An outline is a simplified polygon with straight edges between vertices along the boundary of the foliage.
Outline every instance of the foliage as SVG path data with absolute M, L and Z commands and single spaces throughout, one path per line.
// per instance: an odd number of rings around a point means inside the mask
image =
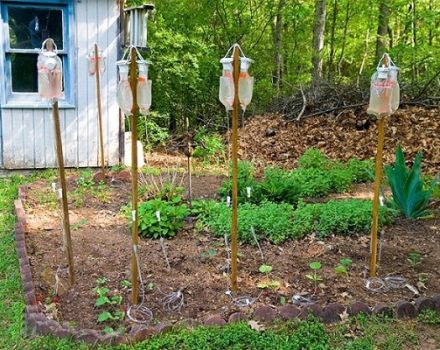
M 321 276 L 319 275 L 317 271 L 321 269 L 322 266 L 320 262 L 315 262 L 317 261 L 310 263 L 309 265 L 312 270 L 312 274 L 306 274 L 305 277 L 313 282 L 315 286 L 315 294 L 318 286 L 318 283 L 322 281 L 323 280 Z
M 253 197 L 258 200 L 263 198 L 268 201 L 279 203 L 283 202 L 288 203 L 296 203 L 300 195 L 300 190 L 299 186 L 295 180 L 290 174 L 290 173 L 280 168 L 266 168 L 264 174 L 264 179 L 256 185 Z
M 167 140 L 168 140 L 170 135 L 168 130 L 169 118 L 167 115 L 162 115 L 157 112 L 152 111 L 146 116 L 140 116 L 138 119 L 138 139 L 143 143 L 145 150 L 150 150 L 154 147 L 160 145 L 164 145 Z M 127 124 L 127 128 L 130 129 L 130 128 Z
M 385 170 L 392 193 L 392 200 L 387 202 L 388 205 L 399 210 L 406 218 L 416 219 L 428 215 L 428 206 L 432 193 L 434 187 L 437 181 L 433 180 L 427 191 L 423 189 L 423 182 L 421 176 L 421 168 L 422 154 L 418 153 L 413 164 L 412 168 L 407 168 L 402 148 L 399 144 L 396 152 L 396 157 L 394 167 L 386 166 Z
M 253 190 L 256 186 L 256 182 L 254 178 L 255 170 L 253 166 L 250 162 L 244 161 L 238 161 L 238 201 L 241 203 L 246 202 L 250 200 L 247 196 L 246 188 L 249 187 Z M 231 196 L 232 190 L 232 185 L 231 174 L 229 179 L 224 181 L 222 185 L 219 190 L 220 196 L 225 199 L 227 196 Z
M 422 256 L 420 252 L 413 251 L 415 252 L 409 252 L 407 260 L 411 267 L 415 268 L 418 265 L 422 262 Z
M 304 153 L 298 160 L 299 167 L 305 169 L 327 169 L 331 167 L 330 160 L 318 149 L 312 147 L 312 148 L 307 149 Z
M 138 210 L 138 219 L 139 233 L 141 236 L 154 238 L 156 239 L 161 237 L 168 238 L 175 236 L 177 232 L 183 225 L 184 220 L 188 213 L 188 209 L 186 205 L 182 203 L 182 197 L 177 196 L 168 201 L 157 199 L 150 200 L 140 203 Z M 160 211 L 160 218 L 156 215 Z
M 210 163 L 215 163 L 217 164 L 225 161 L 226 153 L 226 148 L 224 144 L 223 139 L 220 134 L 214 133 L 208 133 L 205 128 L 201 128 L 197 133 L 194 138 L 196 145 L 193 153 L 193 157 L 200 159 L 205 162 Z
M 96 293 L 97 297 L 95 303 L 95 307 L 102 310 L 98 316 L 97 323 L 111 322 L 115 322 L 123 320 L 125 316 L 124 312 L 120 310 L 120 306 L 123 300 L 122 296 L 117 294 L 110 294 L 110 290 L 104 286 L 108 283 L 108 279 L 104 277 L 97 278 L 97 287 L 94 288 L 94 292 Z M 110 330 L 110 326 L 108 330 Z
M 431 325 L 440 325 L 440 313 L 435 310 L 427 309 L 420 312 L 417 318 L 420 323 Z
M 270 273 L 272 270 L 273 269 L 271 265 L 268 265 L 264 264 L 260 266 L 259 269 L 260 272 L 266 274 Z
M 352 260 L 349 258 L 343 258 L 342 260 L 341 258 L 339 264 L 335 267 L 335 271 L 336 273 L 345 274 L 348 278 L 348 271 L 352 263 Z
M 93 197 L 104 203 L 108 202 L 110 193 L 105 183 L 101 181 L 96 185 L 93 179 L 94 175 L 91 169 L 84 169 L 79 172 L 79 176 L 76 180 L 76 189 L 68 194 L 72 197 L 72 198 L 76 207 L 82 207 L 84 204 L 87 197 Z

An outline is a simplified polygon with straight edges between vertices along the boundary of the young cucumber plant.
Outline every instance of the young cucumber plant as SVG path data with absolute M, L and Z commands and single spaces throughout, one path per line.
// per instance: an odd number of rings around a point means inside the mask
M 316 272 L 321 269 L 322 266 L 320 262 L 313 262 L 309 265 L 313 272 L 311 273 L 313 274 L 306 274 L 306 278 L 312 281 L 313 282 L 315 287 L 314 292 L 316 294 L 318 287 L 318 283 L 322 281 L 323 280 L 321 276 Z
M 95 302 L 95 307 L 103 310 L 98 316 L 97 323 L 113 322 L 112 323 L 123 320 L 126 314 L 120 309 L 120 305 L 122 304 L 123 298 L 121 295 L 111 295 L 109 288 L 106 287 L 108 279 L 104 277 L 97 278 L 97 287 L 94 288 L 94 292 L 98 295 Z M 105 329 L 106 333 L 112 333 L 114 329 L 107 325 Z
M 259 271 L 267 276 L 261 281 L 257 284 L 257 287 L 261 289 L 269 289 L 276 290 L 280 287 L 280 283 L 279 281 L 270 279 L 270 272 L 272 272 L 272 267 L 273 266 L 264 264 L 259 267 Z
M 350 267 L 352 263 L 352 260 L 349 258 L 342 258 L 339 263 L 335 268 L 335 272 L 341 274 L 345 274 L 347 278 L 349 277 L 349 273 L 348 272 Z

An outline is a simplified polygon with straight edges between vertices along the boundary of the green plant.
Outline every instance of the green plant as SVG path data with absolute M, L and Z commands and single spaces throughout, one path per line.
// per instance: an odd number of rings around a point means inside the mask
M 121 281 L 120 284 L 123 289 L 127 289 L 131 288 L 131 281 L 130 281 L 126 279 L 125 279 Z
M 307 274 L 305 275 L 307 279 L 311 280 L 314 284 L 315 285 L 315 289 L 314 293 L 316 293 L 318 287 L 318 283 L 322 281 L 323 280 L 321 276 L 316 272 L 321 269 L 322 266 L 320 262 L 315 262 L 317 261 L 310 263 L 309 266 L 311 268 L 312 272 L 312 274 Z
M 440 325 L 440 313 L 435 310 L 427 309 L 420 312 L 417 318 L 418 321 L 424 324 L 433 325 Z
M 157 112 L 153 111 L 147 116 L 141 116 L 138 120 L 138 132 L 139 138 L 143 145 L 146 150 L 149 151 L 155 147 L 160 145 L 164 145 L 169 138 L 170 135 L 167 127 L 166 126 L 169 118 L 165 115 L 161 115 Z
M 371 160 L 360 160 L 356 158 L 350 158 L 346 165 L 348 169 L 352 175 L 353 182 L 357 183 L 370 182 L 374 181 L 374 162 Z
M 250 199 L 247 196 L 247 186 L 254 190 L 257 184 L 254 178 L 255 169 L 251 163 L 246 161 L 239 161 L 238 164 L 238 202 L 242 203 L 250 201 L 255 201 L 255 197 L 253 194 Z M 232 183 L 231 179 L 229 179 L 224 181 L 219 190 L 220 196 L 225 200 L 227 196 L 231 196 L 232 187 Z
M 276 280 L 270 279 L 270 273 L 273 269 L 271 265 L 264 264 L 259 267 L 259 271 L 264 274 L 266 275 L 264 279 L 262 281 L 258 282 L 257 287 L 261 289 L 265 289 L 268 288 L 274 290 L 278 289 L 280 286 L 280 282 Z
M 197 133 L 194 138 L 196 145 L 193 154 L 193 158 L 198 158 L 205 162 L 213 163 L 217 163 L 224 162 L 226 154 L 226 148 L 222 138 L 219 134 L 213 133 L 208 133 L 205 128 L 201 128 Z
M 263 180 L 255 185 L 255 190 L 253 196 L 254 202 L 262 200 L 263 198 L 268 201 L 279 203 L 282 202 L 294 204 L 297 202 L 300 195 L 300 189 L 295 180 L 290 174 L 290 173 L 280 168 L 266 168 L 264 174 Z
M 159 199 L 155 199 L 143 202 L 139 205 L 138 214 L 138 219 L 139 233 L 141 236 L 154 238 L 156 239 L 161 237 L 168 238 L 173 237 L 183 225 L 185 217 L 188 215 L 188 209 L 186 205 L 182 203 L 181 197 L 177 196 L 170 202 Z M 157 214 L 160 211 L 160 221 Z
M 345 274 L 348 278 L 348 271 L 352 263 L 352 260 L 349 258 L 343 258 L 342 260 L 341 258 L 339 264 L 335 267 L 335 271 L 336 273 Z
M 259 269 L 260 272 L 265 274 L 268 275 L 272 270 L 273 269 L 271 265 L 268 265 L 264 264 L 260 266 Z
M 420 252 L 413 251 L 415 252 L 409 252 L 407 260 L 411 267 L 414 268 L 422 262 L 422 256 Z
M 421 176 L 421 168 L 422 154 L 418 153 L 413 164 L 412 168 L 407 168 L 402 147 L 399 145 L 396 151 L 396 157 L 394 167 L 386 166 L 385 170 L 392 193 L 392 200 L 387 200 L 387 205 L 397 209 L 407 218 L 415 219 L 423 217 L 428 215 L 428 205 L 435 185 L 438 180 L 433 180 L 427 190 L 423 190 L 423 182 Z
M 300 168 L 309 169 L 311 168 L 316 169 L 327 169 L 331 166 L 331 161 L 327 157 L 321 150 L 312 147 L 307 149 L 302 156 L 298 159 L 298 163 Z
M 98 316 L 97 322 L 100 323 L 111 321 L 113 322 L 123 320 L 125 316 L 124 312 L 118 309 L 122 303 L 123 299 L 121 295 L 113 294 L 111 296 L 110 291 L 106 286 L 108 279 L 104 277 L 100 277 L 96 280 L 97 286 L 93 289 L 97 296 L 95 303 L 95 308 L 106 308 Z M 109 330 L 107 326 L 106 329 Z

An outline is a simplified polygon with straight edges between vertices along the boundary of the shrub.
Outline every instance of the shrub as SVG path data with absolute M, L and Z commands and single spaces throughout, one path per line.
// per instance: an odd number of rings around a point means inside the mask
M 314 148 L 308 148 L 304 153 L 298 160 L 299 167 L 306 169 L 326 169 L 331 166 L 331 162 L 323 152 L 318 149 Z
M 351 173 L 353 182 L 358 183 L 370 182 L 374 181 L 374 162 L 371 160 L 360 160 L 356 158 L 350 158 L 346 165 L 348 169 Z
M 294 178 L 290 174 L 290 173 L 280 168 L 265 168 L 264 178 L 261 182 L 257 184 L 254 192 L 256 199 L 264 198 L 265 200 L 274 202 L 297 203 L 300 193 L 300 189 Z
M 194 139 L 196 146 L 193 153 L 193 157 L 198 158 L 205 162 L 214 163 L 218 163 L 224 161 L 226 153 L 226 148 L 222 138 L 219 134 L 213 133 L 209 133 L 203 128 L 195 135 Z
M 255 189 L 257 184 L 254 178 L 255 169 L 251 163 L 246 161 L 238 161 L 238 200 L 241 204 L 250 200 L 256 201 L 260 200 L 255 197 Z M 225 180 L 219 190 L 220 195 L 224 200 L 227 196 L 231 196 L 232 190 L 232 181 L 230 177 L 229 179 Z M 246 187 L 250 187 L 254 190 L 254 194 L 252 194 L 250 199 L 248 199 Z
M 156 146 L 160 145 L 164 145 L 169 138 L 169 132 L 167 126 L 169 120 L 169 116 L 165 115 L 161 115 L 157 112 L 150 112 L 148 116 L 149 117 L 145 116 L 138 118 L 138 134 L 139 140 L 143 143 L 145 150 L 150 150 Z M 130 129 L 130 128 L 127 124 L 127 128 Z
M 156 239 L 161 237 L 168 238 L 173 237 L 182 226 L 185 218 L 188 214 L 188 209 L 186 205 L 181 202 L 182 198 L 177 196 L 172 198 L 172 202 L 159 199 L 155 199 L 144 202 L 139 205 L 138 212 L 138 221 L 139 233 L 141 236 L 154 238 Z M 160 210 L 160 222 L 156 214 L 156 213 Z
M 385 170 L 392 193 L 392 200 L 387 201 L 388 205 L 399 210 L 406 218 L 416 219 L 428 215 L 428 205 L 435 185 L 438 180 L 433 180 L 427 190 L 424 190 L 421 175 L 421 169 L 422 153 L 417 154 L 412 168 L 407 168 L 402 148 L 399 145 L 396 151 L 396 157 L 394 167 L 386 166 Z

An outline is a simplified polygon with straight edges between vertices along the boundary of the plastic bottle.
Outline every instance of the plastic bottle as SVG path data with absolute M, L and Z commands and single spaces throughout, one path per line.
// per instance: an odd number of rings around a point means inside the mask
M 95 50 L 93 50 L 87 55 L 88 63 L 88 69 L 89 75 L 93 75 L 96 73 L 95 54 Z M 98 50 L 98 59 L 100 71 L 101 74 L 105 72 L 106 66 L 106 59 L 103 54 L 102 50 Z
M 37 61 L 38 79 L 38 91 L 41 98 L 50 100 L 54 99 L 63 98 L 62 70 L 62 60 L 58 57 L 54 51 L 47 51 L 44 47 L 47 41 L 47 39 L 43 44 L 41 52 L 38 57 Z M 56 52 L 56 47 L 53 42 L 54 47 Z
M 220 78 L 219 99 L 221 103 L 225 106 L 226 110 L 232 110 L 234 101 L 235 90 L 233 78 L 233 68 L 232 64 L 233 58 L 224 58 L 219 61 L 223 64 L 223 74 Z
M 240 75 L 238 84 L 239 94 L 239 98 L 242 109 L 246 111 L 246 107 L 251 103 L 253 92 L 254 78 L 249 75 L 248 71 L 249 67 L 253 60 L 242 56 L 240 64 Z
M 119 71 L 119 82 L 117 88 L 117 102 L 120 108 L 124 113 L 125 115 L 129 116 L 132 114 L 133 100 L 133 96 L 130 84 L 128 80 L 129 67 L 127 61 L 121 61 L 117 63 Z
M 138 66 L 139 74 L 137 86 L 137 100 L 140 112 L 143 114 L 147 114 L 151 106 L 152 97 L 151 90 L 152 83 L 151 80 L 148 80 L 148 68 L 149 62 L 145 61 L 138 61 Z

